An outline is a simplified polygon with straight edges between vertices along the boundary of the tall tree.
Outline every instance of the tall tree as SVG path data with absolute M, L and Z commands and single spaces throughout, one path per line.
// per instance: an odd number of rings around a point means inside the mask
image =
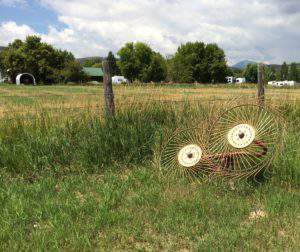
M 120 74 L 120 70 L 117 64 L 116 58 L 115 58 L 114 54 L 110 51 L 107 58 L 109 66 L 110 66 L 110 69 L 112 76 L 118 75 Z
M 128 79 L 131 81 L 138 78 L 139 70 L 137 62 L 135 55 L 135 47 L 134 43 L 127 43 L 126 45 L 119 50 L 118 54 L 120 57 L 120 67 L 122 75 L 123 75 Z
M 181 45 L 178 49 L 174 57 L 170 62 L 171 64 L 171 68 L 170 73 L 173 81 L 182 82 L 214 82 L 212 83 L 220 82 L 224 82 L 226 76 L 228 71 L 224 51 L 215 44 L 207 44 L 207 45 L 202 42 L 188 42 L 188 43 Z
M 158 53 L 154 53 L 152 56 L 149 66 L 145 67 L 142 73 L 142 81 L 147 82 L 153 81 L 154 82 L 159 82 L 165 80 L 167 76 L 167 70 L 166 61 L 162 56 L 162 55 Z
M 299 80 L 300 82 L 300 74 L 296 63 L 291 63 L 289 77 L 290 80 L 298 82 Z
M 62 82 L 66 82 L 68 81 L 75 82 L 79 82 L 84 81 L 88 79 L 88 77 L 83 70 L 81 65 L 79 62 L 75 61 L 70 61 L 63 70 L 62 73 Z
M 165 65 L 165 60 L 162 56 L 155 52 L 147 45 L 138 41 L 137 43 L 128 43 L 123 47 L 119 50 L 118 54 L 120 58 L 119 64 L 121 72 L 125 77 L 131 81 L 135 80 L 139 80 L 147 82 L 154 81 L 159 81 L 164 80 L 167 72 Z M 159 65 L 155 66 L 156 62 Z
M 264 68 L 264 76 L 265 82 L 272 81 L 274 81 L 276 78 L 276 71 L 274 67 L 271 67 L 266 65 Z
M 246 79 L 247 82 L 253 83 L 257 83 L 258 79 L 258 66 L 255 62 L 255 64 L 248 64 L 245 69 L 243 73 L 243 75 Z M 274 67 L 272 67 L 265 65 L 264 68 L 264 82 L 272 81 L 276 79 L 276 71 Z
M 18 73 L 28 72 L 34 75 L 38 82 L 47 83 L 51 83 L 56 81 L 59 77 L 57 74 L 67 66 L 70 62 L 74 62 L 75 60 L 74 56 L 70 52 L 55 49 L 54 47 L 48 44 L 41 42 L 41 38 L 34 36 L 28 36 L 24 42 L 20 40 L 16 40 L 10 44 L 6 49 L 1 52 L 2 61 L 3 67 L 7 72 L 13 83 Z
M 247 82 L 253 83 L 257 83 L 258 73 L 258 68 L 257 64 L 248 64 L 245 69 L 244 71 L 244 75 L 245 77 Z
M 277 77 L 277 72 L 275 67 L 273 66 L 272 65 L 270 69 L 271 73 L 271 79 L 268 81 L 275 81 Z
M 286 62 L 285 61 L 281 67 L 280 72 L 280 77 L 282 81 L 287 80 L 288 78 L 288 73 L 289 71 L 288 66 Z

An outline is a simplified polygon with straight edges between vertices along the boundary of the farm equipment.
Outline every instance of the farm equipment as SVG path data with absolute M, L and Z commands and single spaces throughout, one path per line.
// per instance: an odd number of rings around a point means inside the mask
M 188 129 L 178 130 L 168 139 L 162 150 L 160 158 L 160 167 L 163 172 L 172 173 L 179 175 L 184 175 L 190 178 L 194 178 L 206 176 L 220 176 L 232 178 L 245 178 L 254 177 L 263 170 L 269 168 L 274 158 L 279 152 L 283 138 L 284 128 L 284 123 L 276 113 L 269 109 L 254 105 L 238 105 L 225 110 L 205 125 Z

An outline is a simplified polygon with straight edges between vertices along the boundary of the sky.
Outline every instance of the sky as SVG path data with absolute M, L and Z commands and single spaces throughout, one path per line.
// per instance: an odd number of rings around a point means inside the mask
M 300 0 L 83 0 L 0 0 L 0 46 L 4 46 L 15 39 L 23 39 L 30 35 L 35 34 L 41 36 L 42 40 L 53 45 L 58 48 L 69 50 L 77 57 L 106 56 L 109 51 L 117 52 L 126 42 L 142 41 L 148 44 L 155 50 L 166 56 L 174 54 L 180 44 L 190 41 L 202 41 L 206 43 L 216 43 L 225 51 L 227 60 L 230 65 L 243 60 L 251 60 L 269 63 L 300 62 Z

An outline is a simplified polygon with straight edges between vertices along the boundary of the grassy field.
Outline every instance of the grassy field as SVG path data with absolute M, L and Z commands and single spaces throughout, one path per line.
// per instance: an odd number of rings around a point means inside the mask
M 103 105 L 103 86 L 26 86 L 0 85 L 0 114 L 13 110 L 26 112 L 26 111 L 41 107 L 48 108 L 79 108 L 88 106 L 93 107 Z M 218 99 L 229 99 L 237 97 L 248 97 L 256 95 L 257 90 L 253 84 L 247 84 L 238 86 L 228 85 L 218 85 L 218 87 L 211 85 L 178 85 L 168 86 L 156 86 L 152 85 L 136 86 L 114 86 L 115 100 L 117 108 L 125 106 L 131 101 L 168 101 L 199 100 L 206 102 Z M 277 102 L 287 101 L 293 103 L 300 100 L 300 89 L 291 88 L 289 89 L 267 88 L 266 92 L 268 99 Z
M 296 251 L 300 249 L 300 89 L 267 89 L 268 102 L 277 106 L 289 125 L 284 152 L 275 159 L 271 172 L 266 173 L 266 179 L 259 183 L 252 181 L 231 182 L 226 180 L 200 181 L 190 182 L 184 179 L 163 177 L 153 163 L 155 154 L 165 137 L 179 127 L 189 126 L 207 119 L 213 100 L 244 96 L 245 101 L 256 93 L 255 87 L 247 86 L 238 87 L 188 86 L 181 85 L 162 87 L 149 86 L 145 87 L 115 86 L 117 114 L 114 120 L 107 122 L 102 117 L 103 92 L 101 86 L 54 86 L 20 87 L 4 85 L 0 87 L 0 107 L 3 115 L 0 124 L 0 247 L 3 251 L 18 250 L 87 250 L 186 251 L 243 250 L 250 251 L 273 250 Z M 180 103 L 170 101 L 185 101 Z

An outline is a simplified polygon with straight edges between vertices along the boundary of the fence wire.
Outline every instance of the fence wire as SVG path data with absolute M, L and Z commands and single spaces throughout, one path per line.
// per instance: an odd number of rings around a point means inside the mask
M 164 89 L 148 89 L 137 92 L 136 90 L 129 90 L 131 89 L 121 92 L 123 93 L 115 92 L 115 99 L 116 111 L 128 107 L 140 104 L 144 104 L 151 105 L 151 103 L 166 105 L 177 105 L 187 103 L 210 104 L 208 103 L 226 102 L 235 97 L 239 99 L 250 100 L 257 99 L 254 93 L 249 94 L 235 95 L 234 91 L 229 97 L 218 98 L 214 96 L 219 96 L 223 94 L 204 93 L 197 91 L 193 92 L 194 89 L 186 89 L 182 92 L 177 93 L 171 92 L 174 89 L 167 89 L 168 92 L 162 92 Z M 42 112 L 50 114 L 51 113 L 71 114 L 76 113 L 74 114 L 82 113 L 82 111 L 102 112 L 105 108 L 104 99 L 104 91 L 99 89 L 99 92 L 93 93 L 89 93 L 61 94 L 47 92 L 40 94 L 35 94 L 27 96 L 18 97 L 27 99 L 47 98 L 47 94 L 56 97 L 78 99 L 87 98 L 87 102 L 93 103 L 95 104 L 76 105 L 72 105 L 72 100 L 69 104 L 67 100 L 60 103 L 53 101 L 54 107 L 44 106 L 43 101 L 37 101 L 32 105 L 24 105 L 26 106 L 19 105 L 0 111 L 3 117 L 9 117 L 17 115 L 23 115 L 25 119 Z M 288 92 L 284 92 L 279 95 L 284 97 L 271 96 L 267 96 L 266 102 L 273 102 L 281 104 L 285 102 L 292 103 L 300 103 L 300 99 L 295 97 L 291 98 L 292 93 Z M 10 98 L 15 99 L 16 96 L 12 95 L 5 95 L 0 97 L 0 102 L 3 98 L 6 104 L 8 103 Z M 90 97 L 97 98 L 97 100 L 91 100 Z M 174 100 L 174 96 L 178 96 L 178 98 Z M 206 94 L 209 98 L 204 97 Z

